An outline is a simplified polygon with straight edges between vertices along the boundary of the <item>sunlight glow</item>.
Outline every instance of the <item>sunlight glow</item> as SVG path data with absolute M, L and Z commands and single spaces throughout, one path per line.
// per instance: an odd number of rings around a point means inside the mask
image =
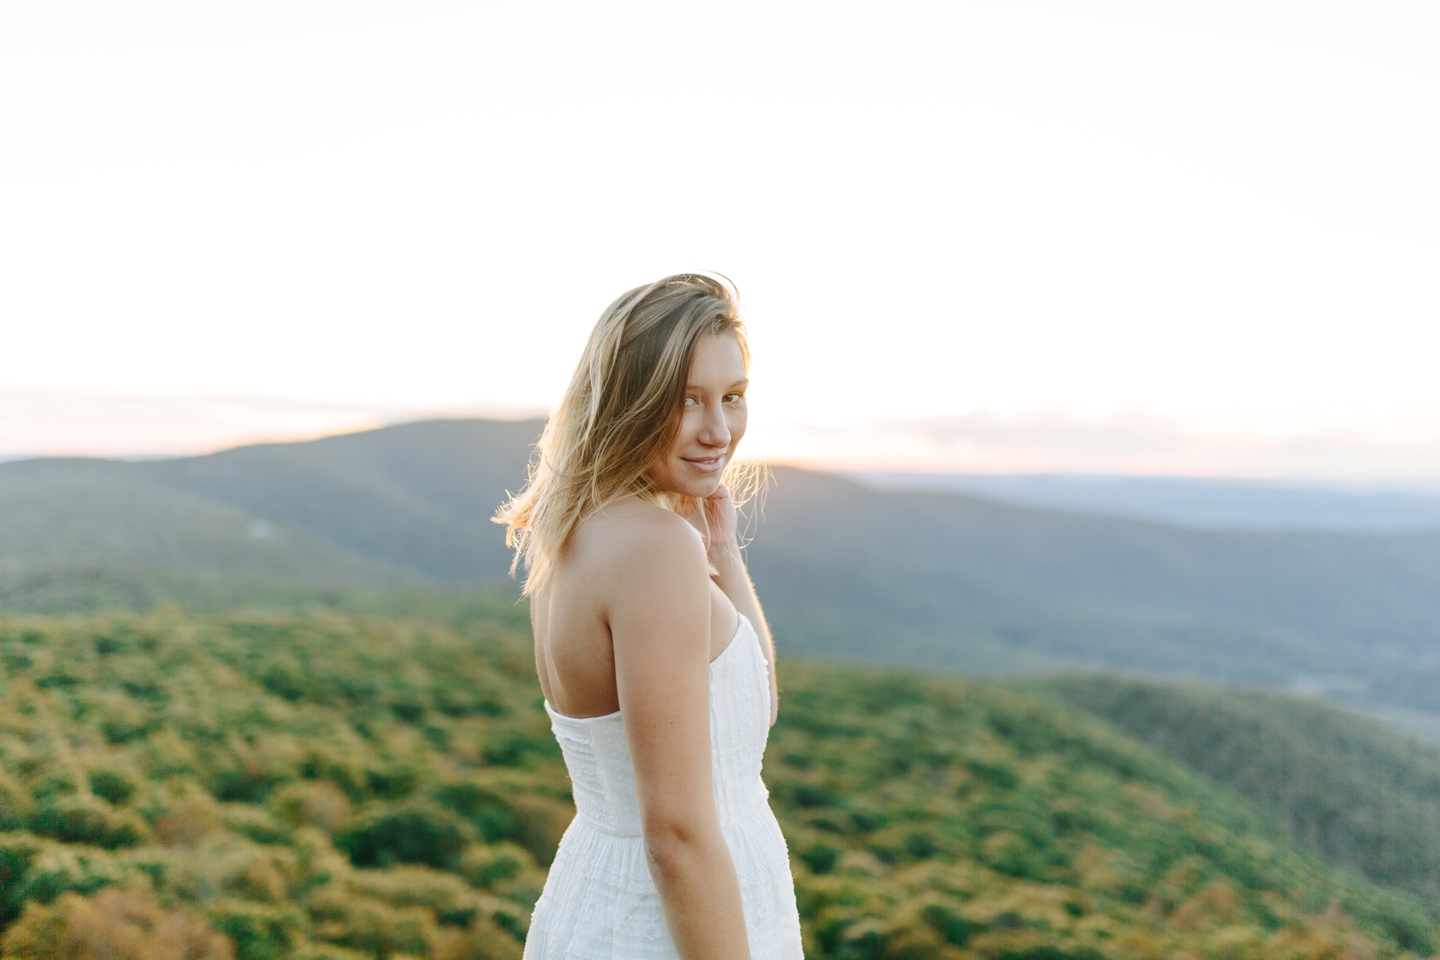
M 357 411 L 348 424 L 470 409 L 545 410 L 557 400 L 595 316 L 620 290 L 677 269 L 720 269 L 741 286 L 755 350 L 752 451 L 790 460 L 1004 470 L 1049 469 L 1440 477 L 1440 398 L 1432 368 L 1440 347 L 1440 64 L 1440 13 L 1426 3 L 941 2 L 690 5 L 383 3 L 111 4 L 20 1 L 0 9 L 0 324 L 0 389 L 31 413 L 0 428 L 0 452 L 191 450 L 238 436 L 299 436 L 285 404 Z M 244 429 L 71 431 L 63 444 L 44 428 L 64 405 L 98 395 L 207 408 L 256 397 Z M 934 423 L 1015 424 L 1010 438 L 935 441 Z M 1122 453 L 1135 423 L 1167 424 L 1148 453 Z

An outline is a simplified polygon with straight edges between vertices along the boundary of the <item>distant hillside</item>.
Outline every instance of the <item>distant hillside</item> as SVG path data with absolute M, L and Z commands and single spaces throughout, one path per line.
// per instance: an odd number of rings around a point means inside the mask
M 1053 474 L 984 474 L 871 471 L 848 474 L 861 482 L 882 489 L 970 494 L 1014 505 L 1129 518 L 1204 528 L 1383 533 L 1402 533 L 1440 530 L 1440 489 L 1370 490 L 1348 485 L 1197 477 L 1153 477 Z
M 506 577 L 510 563 L 502 528 L 489 521 L 500 503 L 523 483 L 524 470 L 544 422 L 538 421 L 437 420 L 327 438 L 309 443 L 250 446 L 201 457 L 135 464 L 137 474 L 166 487 L 223 503 L 420 578 L 443 582 L 480 583 Z
M 201 457 L 133 463 L 82 459 L 42 459 L 0 464 L 0 600 L 12 609 L 63 609 L 85 603 L 150 599 L 197 601 L 216 593 L 228 599 L 293 597 L 320 588 L 431 583 L 482 583 L 505 579 L 510 564 L 501 529 L 488 520 L 508 490 L 519 488 L 540 422 L 428 421 L 304 443 L 249 446 Z
M 333 612 L 113 615 L 60 620 L 0 619 L 0 947 L 9 958 L 102 956 L 93 945 L 131 944 L 129 956 L 251 960 L 515 960 L 557 840 L 573 812 L 566 775 L 534 682 L 523 608 L 495 596 L 457 617 L 358 618 Z M 807 955 L 818 960 L 1137 960 L 1186 956 L 1252 959 L 1429 956 L 1438 941 L 1434 907 L 1334 867 L 1252 814 L 1240 800 L 1090 718 L 993 685 L 807 662 L 783 667 L 784 702 L 766 759 L 766 778 L 792 852 Z
M 1020 688 L 1043 694 L 1107 720 L 1118 729 L 1248 799 L 1271 822 L 1333 861 L 1359 869 L 1378 882 L 1409 889 L 1440 905 L 1440 753 L 1390 733 L 1375 722 L 1317 702 L 1262 692 L 1241 692 L 1102 676 L 1074 676 L 1026 683 Z
M 1440 534 L 1364 535 L 1199 531 L 1141 522 L 1016 508 L 954 494 L 877 492 L 838 477 L 780 468 L 765 508 L 765 521 L 751 548 L 752 568 L 787 650 L 973 670 L 1052 669 L 1069 664 L 1283 686 L 1299 675 L 1347 674 L 1362 681 L 1401 676 L 1440 653 Z M 1435 706 L 1440 699 L 1411 689 L 1411 706 Z
M 780 643 L 787 651 L 978 672 L 1094 667 L 1285 687 L 1304 677 L 1367 700 L 1440 712 L 1440 534 L 1391 535 L 1202 531 L 1129 520 L 1020 508 L 955 494 L 879 491 L 838 477 L 780 468 L 749 556 Z M 139 608 L 173 600 L 194 608 L 239 602 L 291 605 L 368 589 L 414 591 L 504 580 L 509 563 L 501 529 L 488 521 L 508 489 L 517 489 L 541 423 L 469 420 L 417 423 L 303 443 L 245 447 L 204 457 L 137 463 L 84 460 L 37 460 L 0 464 L 0 604 L 11 610 L 91 609 L 117 604 Z
M 41 459 L 0 465 L 0 563 L 39 565 L 106 559 L 192 572 L 202 571 L 227 576 L 262 574 L 278 579 L 321 580 L 394 580 L 403 573 L 381 558 L 365 557 L 296 529 L 266 526 L 252 532 L 250 522 L 255 515 L 236 505 L 158 482 L 154 468 L 163 465 L 89 460 Z

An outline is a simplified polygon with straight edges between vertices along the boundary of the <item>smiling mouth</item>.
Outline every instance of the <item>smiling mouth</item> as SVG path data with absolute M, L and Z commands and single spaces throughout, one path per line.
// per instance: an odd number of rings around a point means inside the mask
M 705 458 L 681 458 L 693 467 L 703 472 L 713 472 L 723 466 L 725 458 L 724 453 L 713 457 Z

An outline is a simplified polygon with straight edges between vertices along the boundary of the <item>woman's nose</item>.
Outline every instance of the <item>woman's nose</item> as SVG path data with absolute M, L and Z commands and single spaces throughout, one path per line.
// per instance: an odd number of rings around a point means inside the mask
M 700 435 L 700 440 L 707 445 L 718 447 L 724 447 L 729 445 L 731 436 L 722 407 L 712 406 L 708 410 Z

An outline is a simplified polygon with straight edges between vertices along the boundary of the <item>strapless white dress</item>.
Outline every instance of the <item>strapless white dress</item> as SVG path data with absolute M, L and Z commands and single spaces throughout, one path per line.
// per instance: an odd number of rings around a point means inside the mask
M 563 837 L 532 918 L 524 952 L 525 960 L 673 960 L 677 956 L 646 861 L 633 766 L 619 712 L 582 720 L 558 714 L 545 703 L 570 775 L 577 813 Z M 752 625 L 742 614 L 734 638 L 709 667 L 712 778 L 722 829 L 737 870 L 752 960 L 803 960 L 800 927 L 786 845 L 770 806 L 760 773 L 769 727 L 769 670 Z

